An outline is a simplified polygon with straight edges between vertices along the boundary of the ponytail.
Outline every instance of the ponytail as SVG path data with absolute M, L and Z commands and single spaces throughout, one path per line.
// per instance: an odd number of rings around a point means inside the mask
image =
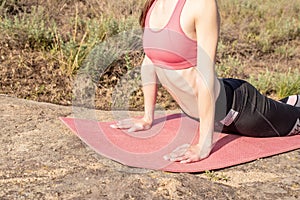
M 145 26 L 145 22 L 147 14 L 150 8 L 154 2 L 156 0 L 147 0 L 145 3 L 144 8 L 142 10 L 139 20 L 140 25 L 143 29 Z

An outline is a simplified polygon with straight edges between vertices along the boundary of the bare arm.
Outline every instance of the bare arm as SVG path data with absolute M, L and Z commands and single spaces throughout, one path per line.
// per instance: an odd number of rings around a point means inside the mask
M 219 88 L 219 84 L 215 73 L 215 69 L 214 65 L 219 31 L 219 17 L 215 0 L 194 0 L 195 29 L 196 31 L 198 48 L 197 55 L 197 79 L 196 77 L 197 85 L 197 96 L 200 124 L 200 137 L 197 145 L 190 146 L 186 151 L 183 156 L 179 156 L 173 160 L 178 161 L 182 163 L 186 163 L 198 161 L 207 157 L 210 153 L 212 149 L 214 128 L 215 104 Z
M 141 119 L 125 119 L 120 121 L 115 124 L 111 125 L 112 128 L 127 129 L 128 129 L 128 132 L 132 132 L 136 131 L 145 130 L 151 128 L 153 122 L 155 106 L 157 94 L 157 78 L 154 65 L 152 63 L 150 59 L 146 56 L 145 55 L 141 68 L 141 73 L 143 88 L 142 86 L 144 97 L 144 111 L 145 109 L 144 117 Z
M 142 82 L 143 86 L 144 102 L 144 108 L 145 112 L 144 116 L 144 120 L 149 123 L 152 124 L 154 116 L 154 112 L 157 94 L 157 78 L 154 65 L 152 63 L 150 59 L 145 55 L 145 56 L 141 69 Z
M 215 58 L 218 39 L 219 31 L 219 21 L 217 7 L 215 0 L 204 0 L 202 6 L 202 10 L 201 15 L 196 16 L 195 20 L 195 24 L 197 36 L 198 50 L 198 60 L 197 67 L 199 75 L 197 80 L 199 84 L 198 87 L 198 106 L 200 122 L 200 138 L 198 144 L 200 148 L 200 159 L 208 156 L 211 150 L 213 141 L 214 124 L 215 108 L 215 103 L 217 96 L 217 78 L 215 74 Z

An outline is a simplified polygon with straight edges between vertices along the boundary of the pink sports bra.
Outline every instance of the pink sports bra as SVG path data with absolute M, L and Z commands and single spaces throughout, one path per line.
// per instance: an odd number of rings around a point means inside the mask
M 180 24 L 180 16 L 184 5 L 187 0 L 178 0 L 177 4 L 166 26 L 159 30 L 154 30 L 149 27 L 149 22 L 150 16 L 156 2 L 156 0 L 149 10 L 147 14 L 145 22 L 145 26 L 143 38 L 143 47 L 145 53 L 154 64 L 160 67 L 168 69 L 172 69 L 176 70 L 189 68 L 197 65 L 197 41 L 191 39 L 187 37 L 185 33 L 184 33 Z

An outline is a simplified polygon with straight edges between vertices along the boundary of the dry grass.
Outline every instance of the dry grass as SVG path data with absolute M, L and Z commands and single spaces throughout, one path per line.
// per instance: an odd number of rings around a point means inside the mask
M 124 31 L 138 28 L 138 16 L 144 0 L 94 0 L 84 1 L 80 0 L 44 1 L 22 0 L 18 1 L 10 0 L 0 0 L 0 92 L 17 96 L 23 98 L 62 104 L 71 104 L 74 77 L 83 65 L 88 55 L 102 42 Z M 288 3 L 283 0 L 266 0 L 262 2 L 254 0 L 219 0 L 219 5 L 222 21 L 220 42 L 218 47 L 217 66 L 219 76 L 226 77 L 235 77 L 249 80 L 264 93 L 278 98 L 295 93 L 300 93 L 300 14 L 300 4 L 299 0 L 293 0 Z M 96 107 L 103 109 L 110 109 L 112 92 L 118 80 L 129 70 L 139 65 L 143 55 L 141 52 L 132 52 L 126 55 L 119 56 L 97 80 L 97 98 Z M 130 108 L 142 109 L 142 97 L 140 91 L 135 91 L 130 98 Z M 160 90 L 159 100 L 164 108 L 177 107 L 164 90 Z

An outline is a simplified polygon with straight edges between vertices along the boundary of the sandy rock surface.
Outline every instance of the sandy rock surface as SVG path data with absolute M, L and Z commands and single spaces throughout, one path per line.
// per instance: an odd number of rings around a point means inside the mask
M 61 106 L 18 99 L 0 95 L 0 121 L 0 199 L 134 199 L 270 199 L 280 199 L 293 200 L 300 199 L 300 149 L 291 152 L 212 172 L 194 174 L 182 173 L 169 173 L 142 169 L 130 168 L 100 156 L 95 153 L 87 147 L 60 122 L 59 117 L 72 115 L 72 108 Z M 97 111 L 100 120 L 113 120 L 109 112 Z

